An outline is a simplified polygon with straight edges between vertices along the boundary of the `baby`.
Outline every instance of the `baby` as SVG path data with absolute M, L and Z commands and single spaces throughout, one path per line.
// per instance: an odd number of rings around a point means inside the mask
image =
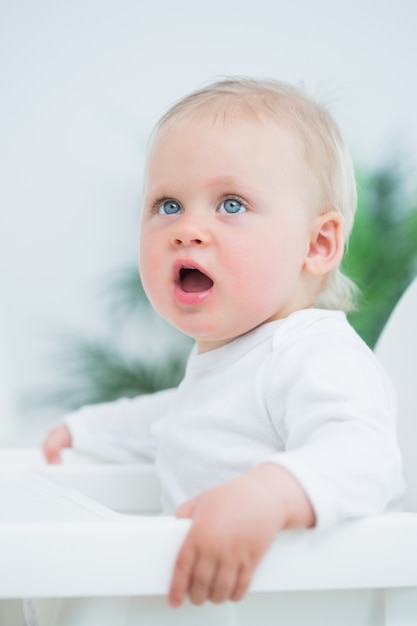
M 113 461 L 154 461 L 162 486 L 164 512 L 193 520 L 177 559 L 169 593 L 171 606 L 180 606 L 187 596 L 195 604 L 242 599 L 257 565 L 279 530 L 331 525 L 348 518 L 361 517 L 399 508 L 403 491 L 400 456 L 395 437 L 395 399 L 391 385 L 375 357 L 350 326 L 344 313 L 351 305 L 352 283 L 341 273 L 340 264 L 354 218 L 356 191 L 351 159 L 337 127 L 327 111 L 300 90 L 280 82 L 230 78 L 194 92 L 172 107 L 156 126 L 146 167 L 140 247 L 140 271 L 146 293 L 160 315 L 196 341 L 179 388 L 82 409 L 69 416 L 45 438 L 44 449 L 48 462 L 59 462 L 61 448 L 69 446 Z

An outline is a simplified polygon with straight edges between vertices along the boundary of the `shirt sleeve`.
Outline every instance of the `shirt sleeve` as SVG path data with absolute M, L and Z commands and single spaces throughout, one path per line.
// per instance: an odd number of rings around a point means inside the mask
M 122 463 L 153 462 L 155 458 L 156 444 L 151 429 L 154 422 L 165 413 L 176 394 L 177 389 L 169 389 L 150 394 L 142 395 L 132 399 L 125 398 L 112 402 L 87 406 L 65 416 L 63 420 L 72 435 L 72 444 L 75 450 L 92 455 L 102 460 Z
M 404 492 L 401 457 L 396 438 L 396 398 L 391 384 L 371 349 L 349 340 L 321 341 L 303 341 L 288 351 L 274 356 L 267 387 L 267 404 L 270 416 L 278 433 L 285 443 L 285 451 L 277 453 L 267 460 L 285 467 L 299 482 L 308 496 L 315 510 L 318 526 L 327 526 L 345 519 L 378 514 L 390 508 L 397 508 Z

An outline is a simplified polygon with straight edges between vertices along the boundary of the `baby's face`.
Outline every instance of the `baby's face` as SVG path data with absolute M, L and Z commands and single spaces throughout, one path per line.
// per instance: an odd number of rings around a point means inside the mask
M 259 121 L 242 117 L 227 122 L 195 116 L 167 125 L 160 130 L 154 142 L 147 164 L 140 248 L 140 265 L 143 284 L 152 304 L 164 318 L 197 341 L 200 352 L 218 347 L 266 322 L 285 317 L 293 311 L 312 305 L 306 299 L 304 262 L 309 252 L 310 236 L 319 203 L 319 187 L 302 157 L 299 141 L 293 133 L 269 120 Z

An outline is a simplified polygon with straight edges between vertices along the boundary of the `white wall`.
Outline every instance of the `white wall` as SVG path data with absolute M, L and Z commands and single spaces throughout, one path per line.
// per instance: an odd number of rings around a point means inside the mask
M 98 286 L 110 270 L 135 262 L 143 160 L 148 132 L 164 108 L 181 95 L 218 75 L 239 74 L 273 77 L 303 83 L 329 103 L 358 161 L 370 166 L 398 148 L 409 161 L 410 172 L 415 174 L 417 139 L 417 95 L 415 62 L 417 58 L 417 4 L 412 0 L 353 0 L 344 3 L 333 0 L 212 0 L 204 3 L 193 0 L 18 0 L 0 3 L 0 334 L 9 382 L 0 379 L 0 396 L 13 389 L 19 401 L 24 391 L 39 388 L 58 375 L 47 363 L 55 329 L 70 328 L 96 334 L 102 326 L 102 307 L 96 297 Z M 14 417 L 21 437 L 39 437 L 35 412 L 27 408 Z M 4 415 L 0 422 L 0 443 L 6 431 Z

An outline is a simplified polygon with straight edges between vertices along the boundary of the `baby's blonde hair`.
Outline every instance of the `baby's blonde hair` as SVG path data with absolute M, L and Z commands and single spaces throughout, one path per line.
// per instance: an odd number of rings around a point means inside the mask
M 343 216 L 343 239 L 345 247 L 352 229 L 357 201 L 357 195 L 353 163 L 349 152 L 337 125 L 325 107 L 315 101 L 301 89 L 280 81 L 234 77 L 230 77 L 210 84 L 189 94 L 171 107 L 160 120 L 155 128 L 156 132 L 164 126 L 180 119 L 184 119 L 190 114 L 209 110 L 212 115 L 221 115 L 225 119 L 232 118 L 236 111 L 259 118 L 266 115 L 292 130 L 297 134 L 304 147 L 306 161 L 321 186 L 325 211 L 335 209 Z M 356 289 L 352 281 L 344 275 L 339 266 L 327 276 L 324 287 L 314 306 L 331 309 L 351 310 Z

